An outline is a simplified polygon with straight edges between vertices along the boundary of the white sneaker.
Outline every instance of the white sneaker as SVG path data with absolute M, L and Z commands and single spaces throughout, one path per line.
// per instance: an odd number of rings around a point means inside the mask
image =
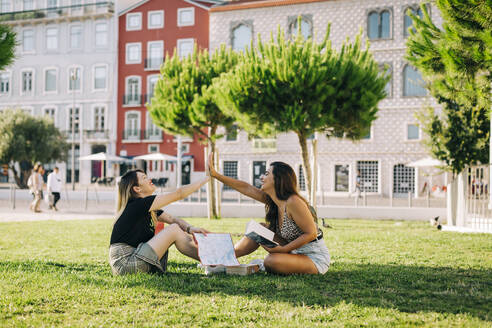
M 264 261 L 263 259 L 255 259 L 251 261 L 250 260 L 249 264 L 257 264 L 259 267 L 259 271 L 265 272 Z

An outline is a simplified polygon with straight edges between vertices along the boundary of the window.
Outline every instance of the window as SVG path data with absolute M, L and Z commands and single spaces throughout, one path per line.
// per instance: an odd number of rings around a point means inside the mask
M 151 145 L 149 145 L 148 148 L 148 152 L 151 153 L 155 153 L 159 152 L 159 145 L 153 144 Z
M 48 69 L 46 70 L 45 71 L 45 92 L 56 92 L 57 90 L 57 70 L 55 69 Z
M 180 58 L 185 58 L 192 54 L 194 49 L 194 39 L 178 39 L 177 43 L 178 45 L 178 54 Z
M 34 0 L 23 0 L 23 11 L 34 10 Z
M 178 9 L 178 26 L 190 26 L 194 25 L 194 8 L 192 7 L 190 8 L 182 8 Z
M 407 125 L 407 140 L 419 140 L 420 138 L 420 129 L 418 125 L 414 124 L 411 124 Z
M 152 97 L 153 97 L 155 88 L 158 81 L 159 77 L 158 75 L 152 75 L 148 77 L 147 90 L 148 93 L 147 96 L 146 102 L 149 102 L 150 104 Z
M 361 187 L 361 191 L 372 192 L 378 192 L 378 184 L 379 178 L 378 171 L 379 167 L 378 165 L 378 161 L 357 161 L 357 170 L 360 174 Z
M 145 139 L 161 139 L 161 131 L 158 126 L 154 124 L 150 115 L 149 111 L 147 111 L 146 116 L 146 128 Z
M 161 41 L 154 41 L 148 43 L 148 56 L 146 60 L 146 68 L 153 68 L 157 69 L 161 67 L 160 66 L 163 60 L 163 42 Z
M 30 52 L 34 51 L 34 30 L 32 29 L 27 29 L 22 31 L 22 47 L 24 52 Z
M 0 12 L 3 13 L 10 12 L 11 10 L 10 8 L 11 4 L 10 0 L 0 0 Z
M 427 91 L 424 87 L 424 81 L 421 75 L 415 68 L 410 65 L 405 65 L 403 72 L 403 96 L 427 96 Z
M 57 0 L 47 0 L 47 8 L 56 8 L 57 6 Z
M 103 90 L 107 89 L 107 66 L 103 65 L 104 66 L 96 66 L 94 69 L 94 90 Z
M 136 64 L 141 63 L 141 43 L 130 43 L 126 44 L 126 64 Z
M 82 48 L 82 27 L 79 25 L 75 25 L 70 27 L 70 48 L 73 49 L 78 49 Z
M 107 46 L 108 40 L 108 27 L 107 23 L 103 22 L 101 23 L 97 23 L 95 26 L 95 43 L 96 47 L 103 47 Z
M 397 197 L 399 193 L 401 196 L 408 195 L 409 192 L 414 194 L 415 188 L 415 169 L 412 167 L 408 167 L 402 164 L 398 164 L 393 167 L 393 192 Z
M 98 106 L 94 107 L 94 130 L 97 131 L 101 131 L 105 130 L 105 107 L 101 106 Z
M 238 126 L 234 124 L 229 128 L 226 131 L 226 141 L 237 141 L 238 131 Z
M 236 51 L 243 51 L 251 45 L 252 37 L 253 33 L 252 29 L 252 25 L 244 23 L 241 23 L 232 29 L 232 34 L 231 41 L 232 49 Z
M 303 167 L 302 165 L 299 165 L 298 180 L 299 190 L 302 191 L 306 191 L 306 187 L 305 178 L 304 174 Z
M 46 29 L 46 49 L 49 50 L 54 50 L 58 49 L 58 29 L 55 27 L 51 27 Z
M 81 81 L 82 77 L 81 68 L 79 67 L 73 67 L 69 69 L 68 79 L 69 77 L 69 91 L 81 91 Z
M 311 37 L 312 37 L 313 30 L 312 25 L 312 16 L 310 15 L 302 15 L 301 18 L 301 33 L 305 40 Z M 294 38 L 296 37 L 298 32 L 298 16 L 291 16 L 293 17 L 289 17 L 289 23 L 288 27 L 289 33 L 293 39 Z
M 140 96 L 141 92 L 140 81 L 140 77 L 128 77 L 126 80 L 126 92 L 124 102 L 125 105 L 139 105 L 141 101 Z
M 148 14 L 148 29 L 152 29 L 163 28 L 164 26 L 164 11 L 160 10 L 161 11 L 149 11 Z
M 414 5 L 416 6 L 411 6 L 404 9 L 404 29 L 403 33 L 404 37 L 408 37 L 410 35 L 409 30 L 413 25 L 413 21 L 411 17 L 409 16 L 409 12 L 410 12 L 415 16 L 422 18 L 423 17 L 423 13 L 421 9 L 418 5 Z
M 140 114 L 137 112 L 127 112 L 125 118 L 125 124 L 124 139 L 140 139 L 139 133 L 140 123 Z
M 5 72 L 1 73 L 0 74 L 0 94 L 4 95 L 9 93 L 10 89 L 10 74 Z
M 72 130 L 72 124 L 73 122 L 74 126 L 73 130 L 75 134 L 77 134 L 79 130 L 80 116 L 79 117 L 80 111 L 79 107 L 75 107 L 75 110 L 73 110 L 74 108 L 73 107 L 69 107 L 68 112 L 68 125 L 67 130 L 71 132 Z
M 223 164 L 224 171 L 223 172 L 224 175 L 231 178 L 238 179 L 238 162 L 236 161 L 224 161 Z M 232 188 L 224 184 L 223 186 L 223 190 L 233 190 Z
M 142 13 L 128 13 L 126 17 L 126 30 L 129 31 L 141 30 L 142 26 Z
M 364 140 L 370 140 L 372 137 L 372 126 L 369 130 L 369 132 L 365 136 L 360 139 Z
M 349 165 L 335 165 L 335 191 L 338 192 L 348 192 L 349 190 Z
M 373 40 L 380 39 L 387 39 L 391 37 L 390 28 L 390 9 L 385 9 L 380 11 L 371 11 L 368 16 L 368 35 L 369 39 Z
M 21 74 L 21 84 L 22 82 L 21 88 L 22 94 L 28 94 L 32 92 L 33 88 L 33 72 L 31 71 L 23 71 Z
M 264 153 L 271 152 L 275 152 L 277 151 L 276 142 L 276 138 L 274 137 L 272 138 L 253 138 L 253 150 L 256 152 L 260 152 Z
M 257 188 L 261 188 L 262 183 L 261 181 L 261 177 L 266 171 L 266 162 L 264 161 L 253 161 L 253 180 L 252 184 Z
M 55 119 L 56 109 L 51 107 L 47 107 L 49 108 L 44 108 L 43 113 L 44 115 L 48 117 L 54 122 L 55 122 Z

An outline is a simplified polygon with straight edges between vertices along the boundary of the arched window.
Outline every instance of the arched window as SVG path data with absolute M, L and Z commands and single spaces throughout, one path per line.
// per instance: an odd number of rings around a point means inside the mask
M 410 65 L 406 65 L 403 70 L 403 96 L 427 96 L 427 91 L 424 86 L 424 81 L 420 73 L 415 68 Z
M 410 35 L 409 30 L 409 28 L 413 26 L 413 21 L 409 14 L 411 12 L 412 14 L 421 18 L 423 17 L 422 9 L 417 5 L 415 6 L 410 6 L 406 8 L 405 7 L 404 14 L 404 32 L 403 30 L 404 37 L 408 37 Z
M 232 29 L 232 33 L 231 40 L 232 49 L 236 51 L 243 51 L 250 46 L 252 39 L 253 32 L 252 25 L 246 22 L 243 22 L 238 24 Z
M 378 39 L 387 39 L 391 37 L 390 29 L 391 29 L 390 17 L 391 17 L 389 9 L 385 9 L 378 11 L 371 11 L 368 16 L 368 35 L 369 39 L 373 40 Z
M 301 27 L 301 33 L 305 40 L 313 36 L 313 29 L 312 16 L 310 15 L 301 15 L 301 24 L 300 29 Z M 288 25 L 288 29 L 289 35 L 293 38 L 297 37 L 298 29 L 298 24 L 299 16 L 293 16 L 289 17 Z

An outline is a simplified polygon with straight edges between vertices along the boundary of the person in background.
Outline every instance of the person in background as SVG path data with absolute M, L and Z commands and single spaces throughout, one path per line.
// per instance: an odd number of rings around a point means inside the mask
M 29 184 L 32 192 L 34 196 L 34 199 L 30 206 L 30 210 L 31 210 L 37 213 L 42 212 L 39 208 L 40 203 L 43 196 L 42 192 L 44 184 L 44 181 L 42 176 L 44 172 L 44 169 L 41 163 L 36 163 L 33 170 L 31 177 L 30 176 L 31 182 L 27 184 Z
M 62 186 L 62 182 L 60 177 L 59 175 L 59 171 L 58 167 L 55 167 L 53 171 L 48 175 L 47 182 L 47 192 L 53 196 L 53 199 L 50 204 L 48 208 L 58 211 L 56 205 L 60 198 L 60 194 Z

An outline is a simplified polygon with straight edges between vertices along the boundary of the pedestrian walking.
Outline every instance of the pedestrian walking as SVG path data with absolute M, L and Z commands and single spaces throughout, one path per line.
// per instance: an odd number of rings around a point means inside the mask
M 47 189 L 48 195 L 52 196 L 53 197 L 49 197 L 50 201 L 49 208 L 58 211 L 58 209 L 56 205 L 60 198 L 60 196 L 62 185 L 62 181 L 60 176 L 59 175 L 59 171 L 58 167 L 55 167 L 52 172 L 48 175 L 47 182 Z
M 35 212 L 42 212 L 39 208 L 40 203 L 43 196 L 42 189 L 43 191 L 44 181 L 42 175 L 45 171 L 41 163 L 36 163 L 34 167 L 31 175 L 29 179 L 28 184 L 30 191 L 33 195 L 34 199 L 29 208 Z

